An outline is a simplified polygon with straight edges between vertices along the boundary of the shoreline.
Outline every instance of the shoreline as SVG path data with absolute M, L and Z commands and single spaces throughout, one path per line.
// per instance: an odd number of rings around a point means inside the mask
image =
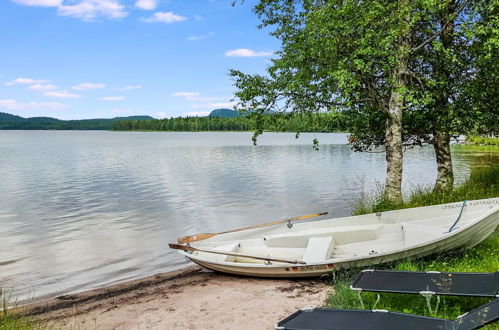
M 295 279 L 270 279 L 238 276 L 218 273 L 196 266 L 190 266 L 185 268 L 78 293 L 59 296 L 17 307 L 13 311 L 33 318 L 42 324 L 64 329 L 215 329 L 239 328 L 243 325 L 251 325 L 251 329 L 272 329 L 275 323 L 299 309 L 307 307 L 319 307 L 324 306 L 332 288 L 329 278 Z

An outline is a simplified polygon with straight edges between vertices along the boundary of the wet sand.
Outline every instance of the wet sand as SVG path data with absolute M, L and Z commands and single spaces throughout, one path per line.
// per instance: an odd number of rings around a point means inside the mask
M 205 270 L 196 266 L 162 274 L 81 293 L 61 296 L 22 307 L 22 313 L 33 316 L 45 324 L 65 329 L 273 329 L 273 324 L 301 308 L 323 306 L 332 288 L 328 278 L 304 279 L 264 279 L 226 275 Z

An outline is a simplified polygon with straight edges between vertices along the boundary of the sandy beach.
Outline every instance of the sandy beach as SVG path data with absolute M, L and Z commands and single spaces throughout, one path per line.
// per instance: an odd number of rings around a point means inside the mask
M 22 312 L 38 319 L 42 323 L 64 329 L 272 329 L 275 323 L 298 309 L 309 307 L 323 306 L 332 288 L 329 278 L 292 280 L 288 279 L 263 279 L 225 275 L 209 271 L 196 266 L 192 266 L 181 270 L 159 274 L 153 276 L 80 293 L 61 296 L 29 305 L 24 307 Z

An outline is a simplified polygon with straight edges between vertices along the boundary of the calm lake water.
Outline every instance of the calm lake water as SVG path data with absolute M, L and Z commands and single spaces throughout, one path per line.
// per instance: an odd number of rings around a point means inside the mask
M 385 179 L 384 153 L 354 153 L 346 144 L 346 134 L 302 134 L 299 139 L 288 133 L 266 133 L 260 137 L 258 146 L 252 146 L 251 133 L 149 133 L 82 131 L 0 131 L 0 286 L 12 290 L 12 294 L 20 300 L 45 297 L 93 288 L 183 267 L 188 263 L 168 247 L 167 242 L 175 242 L 177 237 L 192 233 L 218 231 L 327 210 L 335 216 L 349 215 L 354 204 L 363 193 L 371 191 Z M 405 157 L 404 190 L 433 183 L 436 177 L 436 168 L 432 146 L 408 150 Z M 491 162 L 485 153 L 454 152 L 454 164 L 458 181 L 466 178 L 473 164 Z M 320 142 L 319 152 L 312 149 L 312 140 L 316 136 Z

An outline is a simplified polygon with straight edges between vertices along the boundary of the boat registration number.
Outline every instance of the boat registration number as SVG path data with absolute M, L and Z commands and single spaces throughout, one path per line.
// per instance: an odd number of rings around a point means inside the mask
M 326 270 L 334 268 L 334 265 L 332 264 L 324 264 L 322 265 L 311 265 L 307 266 L 291 267 L 292 271 L 296 272 L 297 271 L 302 272 L 309 271 Z

